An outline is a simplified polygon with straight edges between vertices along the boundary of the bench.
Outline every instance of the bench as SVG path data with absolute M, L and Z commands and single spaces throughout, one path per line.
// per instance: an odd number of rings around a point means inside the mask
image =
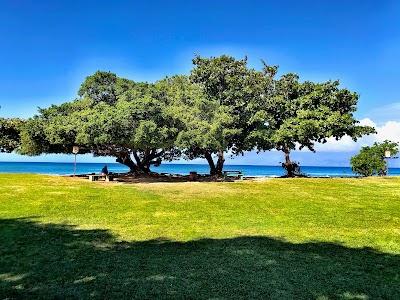
M 89 181 L 97 181 L 101 178 L 104 178 L 105 181 L 113 181 L 113 176 L 111 175 L 105 176 L 102 174 L 89 174 L 88 177 L 89 177 Z
M 228 171 L 223 171 L 224 179 L 225 180 L 229 179 L 229 177 L 239 178 L 238 179 L 243 181 L 244 175 L 243 171 L 233 170 L 226 170 Z

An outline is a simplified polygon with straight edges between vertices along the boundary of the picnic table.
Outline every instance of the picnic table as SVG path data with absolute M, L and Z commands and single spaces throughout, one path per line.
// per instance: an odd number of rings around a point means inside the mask
M 225 170 L 227 171 L 223 171 L 224 179 L 225 180 L 230 178 L 228 177 L 232 177 L 240 179 L 238 180 L 243 180 L 244 176 L 244 172 L 239 170 Z
M 88 177 L 89 181 L 98 181 L 100 178 L 104 178 L 106 182 L 107 181 L 113 181 L 113 176 L 111 175 L 106 176 L 102 174 L 89 174 Z

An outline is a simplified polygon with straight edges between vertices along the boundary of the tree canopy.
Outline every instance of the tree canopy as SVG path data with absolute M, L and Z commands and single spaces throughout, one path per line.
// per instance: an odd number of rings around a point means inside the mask
M 346 135 L 355 140 L 363 135 L 375 132 L 374 128 L 367 126 L 359 126 L 354 114 L 359 96 L 346 89 L 339 88 L 339 81 L 316 83 L 308 81 L 300 82 L 297 74 L 286 74 L 277 79 L 273 79 L 276 73 L 275 67 L 265 66 L 263 72 L 262 91 L 254 101 L 252 107 L 253 114 L 249 122 L 258 124 L 249 136 L 254 140 L 259 150 L 269 150 L 274 148 L 285 153 L 285 160 L 281 166 L 287 170 L 287 176 L 294 176 L 299 169 L 297 163 L 290 160 L 290 154 L 291 150 L 307 148 L 313 152 L 315 143 L 326 143 L 328 137 L 333 137 L 338 140 Z
M 186 154 L 191 158 L 202 157 L 206 158 L 209 165 L 211 174 L 221 174 L 225 160 L 224 153 L 229 150 L 234 154 L 239 154 L 246 150 L 250 150 L 252 146 L 246 148 L 244 139 L 248 131 L 247 121 L 249 117 L 246 113 L 246 106 L 253 96 L 250 80 L 252 72 L 247 66 L 247 58 L 240 60 L 224 55 L 220 57 L 202 58 L 197 55 L 193 61 L 194 67 L 191 72 L 190 79 L 191 83 L 199 86 L 203 93 L 202 101 L 193 106 L 193 109 L 200 110 L 202 114 L 190 114 L 198 116 L 185 123 L 188 127 L 188 133 L 185 140 Z M 214 155 L 217 157 L 216 164 L 213 160 Z
M 20 130 L 24 120 L 17 118 L 4 118 L 0 117 L 0 152 L 4 152 L 8 153 L 12 152 L 16 150 L 20 147 Z
M 184 158 L 190 160 L 196 158 L 202 158 L 206 159 L 210 167 L 210 174 L 217 174 L 222 171 L 223 159 L 223 153 L 228 147 L 228 141 L 237 131 L 234 127 L 235 118 L 231 114 L 229 106 L 221 105 L 217 99 L 206 94 L 200 84 L 192 83 L 187 76 L 175 76 L 173 77 L 164 79 L 161 83 L 164 90 L 169 98 L 172 111 L 178 123 L 179 132 L 176 139 L 176 144 L 179 148 Z M 215 164 L 212 155 L 217 153 L 218 157 L 217 165 Z
M 79 145 L 83 152 L 92 153 L 96 156 L 115 156 L 117 161 L 129 167 L 132 172 L 149 172 L 152 164 L 159 164 L 162 159 L 171 160 L 177 157 L 178 152 L 174 144 L 177 133 L 174 123 L 174 118 L 170 114 L 165 98 L 158 91 L 155 84 L 137 83 L 124 79 L 119 79 L 114 74 L 107 72 L 96 72 L 93 76 L 89 76 L 82 86 L 79 92 L 83 97 L 70 102 L 64 103 L 58 106 L 54 105 L 47 109 L 39 109 L 39 114 L 28 121 L 23 136 L 21 154 L 36 155 L 43 153 L 70 153 L 73 145 Z
M 114 156 L 117 161 L 129 167 L 132 172 L 150 172 L 150 165 L 158 165 L 164 160 L 170 161 L 180 157 L 187 159 L 205 158 L 210 166 L 210 174 L 222 174 L 226 154 L 239 155 L 252 150 L 264 151 L 274 149 L 285 152 L 285 162 L 281 164 L 288 172 L 288 176 L 296 175 L 297 163 L 290 160 L 290 152 L 295 149 L 309 148 L 313 152 L 316 141 L 324 143 L 329 136 L 338 139 L 347 134 L 355 140 L 363 135 L 374 132 L 373 128 L 359 125 L 353 114 L 356 110 L 358 95 L 346 89 L 339 88 L 339 81 L 316 83 L 308 81 L 301 82 L 296 74 L 286 74 L 277 79 L 278 67 L 265 64 L 261 72 L 247 67 L 247 58 L 239 60 L 223 55 L 219 57 L 203 58 L 195 56 L 190 76 L 178 75 L 167 77 L 154 83 L 139 82 L 117 77 L 115 73 L 100 71 L 87 77 L 77 93 L 80 97 L 70 102 L 39 109 L 39 113 L 25 122 L 22 130 L 19 150 L 21 154 L 36 155 L 43 153 L 71 153 L 72 146 L 79 145 L 82 153 L 91 153 L 96 156 Z

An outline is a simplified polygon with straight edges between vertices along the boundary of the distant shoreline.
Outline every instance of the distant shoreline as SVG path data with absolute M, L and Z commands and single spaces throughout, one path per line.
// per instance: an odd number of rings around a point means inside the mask
M 0 162 L 0 173 L 23 173 L 38 174 L 61 175 L 74 175 L 74 162 Z M 271 166 L 265 165 L 236 165 L 228 164 L 224 166 L 224 170 L 239 170 L 243 172 L 244 176 L 251 177 L 258 177 L 271 178 L 284 176 L 285 172 L 280 165 L 275 165 Z M 301 167 L 301 172 L 309 177 L 317 178 L 358 177 L 357 174 L 353 173 L 350 167 L 303 166 L 302 166 Z M 152 167 L 151 171 L 158 173 L 176 174 L 183 175 L 189 175 L 191 171 L 200 174 L 209 174 L 209 166 L 206 164 L 190 164 L 169 163 L 162 164 L 158 167 Z M 82 175 L 92 173 L 99 173 L 104 165 L 108 165 L 109 171 L 115 173 L 125 173 L 129 172 L 129 168 L 119 163 L 87 163 L 77 162 L 75 175 Z M 389 176 L 400 176 L 400 168 L 389 168 Z
M 14 161 L 0 161 L 0 163 L 27 163 L 48 164 L 74 164 L 74 162 L 73 161 L 65 162 L 52 162 L 48 161 L 36 162 Z M 281 167 L 280 164 L 274 165 L 266 165 L 244 164 L 224 164 L 224 167 L 233 166 L 244 166 L 265 167 Z M 208 166 L 208 164 L 204 163 L 178 163 L 168 162 L 164 162 L 160 165 L 189 165 Z M 122 165 L 122 164 L 115 162 L 76 162 L 77 165 L 82 164 L 99 164 L 108 165 L 112 164 L 117 165 Z M 321 166 L 305 165 L 300 166 L 303 167 L 324 168 L 351 168 L 351 166 Z M 396 166 L 395 169 L 397 169 Z

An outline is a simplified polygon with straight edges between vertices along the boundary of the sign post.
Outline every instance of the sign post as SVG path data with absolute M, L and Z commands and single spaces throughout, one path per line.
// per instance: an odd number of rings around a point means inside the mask
M 385 157 L 387 162 L 386 163 L 386 176 L 388 176 L 389 169 L 388 166 L 388 162 L 391 155 L 391 154 L 390 150 L 386 150 L 385 153 Z
M 79 147 L 77 146 L 73 146 L 72 153 L 73 151 L 74 157 L 74 178 L 76 174 L 76 156 L 79 151 Z

